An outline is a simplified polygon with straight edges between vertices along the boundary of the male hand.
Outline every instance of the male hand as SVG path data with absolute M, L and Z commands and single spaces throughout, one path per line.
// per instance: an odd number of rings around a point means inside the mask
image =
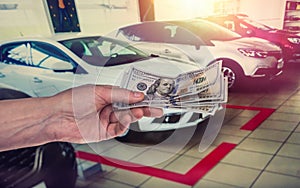
M 134 108 L 126 110 L 118 110 L 113 108 L 113 103 L 120 102 L 128 104 L 136 103 L 142 101 L 144 97 L 143 93 L 138 92 L 134 92 L 124 89 L 112 86 L 105 86 L 85 85 L 65 91 L 55 96 L 51 99 L 54 104 L 59 103 L 58 107 L 56 112 L 60 118 L 60 126 L 56 127 L 56 130 L 52 130 L 55 135 L 55 139 L 59 141 L 66 141 L 76 143 L 98 142 L 99 141 L 109 139 L 124 134 L 132 123 L 140 119 L 145 116 L 150 117 L 161 117 L 163 112 L 162 109 L 145 107 Z

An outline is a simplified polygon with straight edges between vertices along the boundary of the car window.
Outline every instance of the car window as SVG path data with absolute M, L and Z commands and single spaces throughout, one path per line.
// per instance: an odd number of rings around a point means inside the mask
M 120 29 L 118 35 L 122 34 L 124 36 L 129 40 L 139 42 L 162 42 L 164 38 L 168 31 L 167 31 L 162 28 L 166 25 L 155 22 L 150 22 L 148 23 L 138 24 L 125 27 Z
M 203 44 L 199 38 L 194 34 L 186 29 L 180 26 L 174 25 L 168 25 L 163 27 L 165 33 L 164 37 L 163 42 L 174 44 L 189 44 L 193 45 L 197 43 L 198 44 Z
M 128 39 L 132 41 L 141 42 L 152 42 L 176 44 L 192 44 L 192 45 L 196 44 L 200 45 L 205 43 L 202 41 L 196 36 L 193 33 L 186 29 L 171 22 L 149 22 L 147 23 L 139 24 L 126 27 L 120 29 L 118 35 L 121 33 Z
M 50 44 L 45 43 L 41 42 L 32 42 L 31 45 L 31 50 L 30 61 L 33 66 L 49 69 L 56 70 L 60 70 L 67 69 L 71 70 L 75 68 L 72 63 L 72 62 L 69 57 L 56 47 Z
M 102 45 L 98 45 L 98 48 L 101 53 L 104 57 L 110 57 L 114 55 L 127 55 L 131 54 L 134 55 L 138 54 L 136 52 L 123 47 L 123 46 L 120 45 L 112 42 L 110 41 L 104 41 L 100 44 Z
M 16 42 L 18 43 L 13 43 L 4 45 L 2 46 L 1 57 L 1 61 L 4 63 L 9 64 L 13 64 L 26 66 L 29 65 L 28 57 L 29 53 L 29 43 L 21 42 Z
M 2 47 L 1 61 L 8 64 L 12 64 L 26 66 L 38 67 L 46 69 L 57 70 L 71 70 L 76 67 L 74 67 L 74 63 L 71 62 L 67 55 L 66 55 L 60 50 L 54 46 L 46 43 L 40 42 L 19 42 L 15 43 L 7 44 Z
M 60 42 L 72 51 L 72 52 L 76 54 L 75 49 L 72 49 L 73 43 L 77 43 L 82 45 L 81 49 L 84 49 L 83 55 L 81 57 L 84 61 L 92 65 L 97 66 L 111 66 L 123 64 L 131 63 L 140 59 L 149 58 L 149 55 L 131 46 L 127 43 L 121 41 L 103 37 L 85 37 L 81 38 L 73 39 L 69 40 L 63 41 Z
M 240 37 L 242 36 L 224 27 L 214 23 L 208 21 L 202 20 L 196 20 L 189 22 L 185 23 L 185 26 L 195 33 L 203 40 L 205 41 L 218 40 L 222 41 L 231 40 L 238 38 L 242 38 Z

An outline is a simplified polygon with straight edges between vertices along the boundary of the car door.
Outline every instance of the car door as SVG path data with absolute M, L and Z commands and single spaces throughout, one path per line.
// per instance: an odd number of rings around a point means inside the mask
M 0 83 L 1 87 L 10 88 L 10 89 L 19 90 L 22 92 L 26 93 L 31 96 L 33 96 L 34 95 L 31 88 L 31 84 L 29 82 L 29 73 L 31 69 L 30 67 L 31 67 L 28 63 L 28 53 L 29 55 L 28 47 L 29 43 L 27 42 L 14 42 L 12 43 L 8 43 L 1 46 L 1 52 L 0 75 Z
M 74 78 L 75 72 L 77 65 L 73 60 L 60 49 L 53 45 L 48 43 L 42 42 L 34 42 L 36 41 L 30 43 L 30 56 L 29 60 L 33 66 L 30 72 L 29 80 L 32 89 L 36 96 L 42 97 L 43 96 L 50 96 L 67 89 L 72 87 Z

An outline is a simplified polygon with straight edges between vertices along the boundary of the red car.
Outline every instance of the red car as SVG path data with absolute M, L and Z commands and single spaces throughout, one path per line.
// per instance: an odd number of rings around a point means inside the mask
M 229 15 L 211 16 L 204 18 L 205 19 L 216 23 L 236 32 L 245 37 L 255 37 L 262 38 L 268 40 L 281 47 L 283 52 L 283 57 L 285 62 L 292 61 L 300 61 L 300 37 L 297 33 L 285 30 L 276 29 L 266 25 L 257 22 L 251 19 L 247 15 L 241 14 L 227 14 Z

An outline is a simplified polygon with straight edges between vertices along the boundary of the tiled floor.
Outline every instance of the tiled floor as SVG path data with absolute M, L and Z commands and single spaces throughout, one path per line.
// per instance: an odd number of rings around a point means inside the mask
M 238 187 L 252 187 L 256 188 L 275 187 L 300 187 L 300 63 L 288 65 L 283 75 L 270 83 L 253 84 L 247 89 L 229 93 L 229 104 L 234 105 L 264 108 L 272 108 L 276 110 L 253 130 L 240 130 L 242 126 L 257 115 L 259 111 L 228 108 L 221 129 L 213 143 L 203 152 L 199 152 L 199 144 L 206 128 L 205 122 L 196 129 L 182 130 L 182 136 L 191 131 L 196 132 L 187 144 L 180 143 L 180 138 L 173 142 L 155 145 L 140 142 L 132 143 L 123 143 L 116 140 L 111 140 L 91 145 L 77 145 L 76 150 L 95 154 L 94 159 L 99 155 L 109 157 L 101 166 L 95 166 L 96 162 L 88 160 L 78 159 L 80 173 L 92 173 L 92 175 L 80 174 L 76 186 L 78 188 L 94 188 L 99 187 L 118 188 L 145 188 L 176 187 L 180 188 L 192 187 L 196 188 L 217 187 L 227 188 Z M 119 166 L 124 161 L 128 163 Z M 224 153 L 224 157 L 217 160 Z M 93 171 L 88 167 L 95 167 Z M 228 150 L 227 146 L 234 148 Z

